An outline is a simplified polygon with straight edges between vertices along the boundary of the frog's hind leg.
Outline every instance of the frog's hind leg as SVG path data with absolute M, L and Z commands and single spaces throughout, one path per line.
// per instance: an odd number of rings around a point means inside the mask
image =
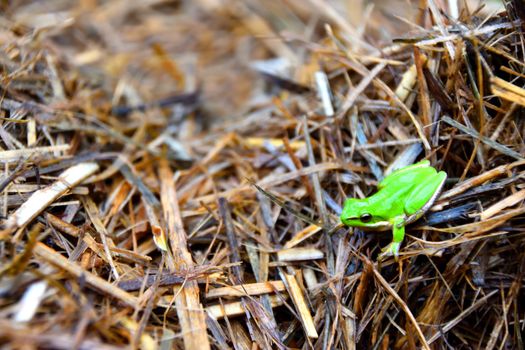
M 407 199 L 404 210 L 407 216 L 406 224 L 413 222 L 420 218 L 433 204 L 439 195 L 447 177 L 445 172 L 441 171 L 433 176 L 429 177 L 416 186 L 412 191 L 412 194 Z

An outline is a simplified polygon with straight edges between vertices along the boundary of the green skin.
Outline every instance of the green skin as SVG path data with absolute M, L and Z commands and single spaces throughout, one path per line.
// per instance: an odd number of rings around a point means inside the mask
M 350 198 L 345 201 L 341 216 L 341 220 L 344 225 L 365 229 L 381 231 L 393 229 L 393 241 L 386 247 L 382 249 L 379 259 L 393 255 L 397 260 L 399 249 L 405 234 L 405 226 L 419 219 L 432 205 L 437 198 L 447 177 L 444 171 L 437 172 L 430 164 L 427 159 L 418 163 L 400 169 L 385 177 L 378 185 L 378 192 L 369 197 L 362 199 Z

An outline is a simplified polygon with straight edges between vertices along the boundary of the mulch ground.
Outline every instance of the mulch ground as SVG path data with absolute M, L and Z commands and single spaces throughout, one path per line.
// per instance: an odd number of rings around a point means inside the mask
M 0 3 L 0 166 L 0 346 L 7 349 L 286 349 L 524 349 L 525 207 L 525 117 L 525 46 L 523 33 L 525 14 L 519 1 L 508 2 L 499 10 L 462 4 L 455 12 L 455 1 L 396 2 L 358 7 L 343 1 L 238 1 L 234 0 L 69 2 L 57 1 Z M 449 175 L 442 192 L 425 216 L 409 226 L 398 259 L 377 257 L 392 238 L 390 232 L 365 231 L 341 226 L 339 216 L 346 198 L 363 198 L 375 193 L 377 184 L 394 170 L 424 159 Z

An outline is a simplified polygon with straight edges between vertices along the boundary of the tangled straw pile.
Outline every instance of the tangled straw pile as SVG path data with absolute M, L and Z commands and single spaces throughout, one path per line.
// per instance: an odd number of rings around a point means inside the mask
M 0 232 L 0 343 L 8 349 L 113 349 L 125 347 L 148 349 L 255 349 L 259 348 L 346 349 L 502 349 L 523 349 L 525 243 L 524 135 L 525 77 L 523 23 L 525 16 L 518 1 L 506 4 L 506 10 L 488 16 L 483 9 L 463 8 L 458 18 L 433 0 L 421 11 L 414 10 L 410 31 L 397 36 L 394 27 L 408 24 L 368 8 L 362 9 L 363 27 L 354 27 L 344 14 L 344 1 L 264 2 L 224 0 L 80 3 L 59 1 L 13 5 L 4 2 L 0 36 L 2 82 L 0 138 L 2 228 Z M 336 227 L 344 198 L 371 195 L 378 181 L 395 169 L 424 158 L 449 175 L 445 190 L 427 216 L 408 227 L 399 262 L 390 259 L 377 264 L 376 257 L 391 235 Z

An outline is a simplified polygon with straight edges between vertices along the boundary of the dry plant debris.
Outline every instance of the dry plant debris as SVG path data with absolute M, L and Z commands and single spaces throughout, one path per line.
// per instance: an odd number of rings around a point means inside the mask
M 415 1 L 408 12 L 406 1 L 367 7 L 343 1 L 238 1 L 234 0 L 70 2 L 57 0 L 42 2 L 2 2 L 0 18 L 1 71 L 0 124 L 1 201 L 0 258 L 0 345 L 7 349 L 421 349 L 524 349 L 525 292 L 525 117 L 525 12 L 520 1 L 510 1 L 498 12 L 456 1 Z M 367 197 L 387 173 L 424 158 L 449 175 L 444 192 L 427 215 L 409 227 L 399 260 L 375 261 L 390 235 L 340 227 L 338 215 L 346 197 Z

